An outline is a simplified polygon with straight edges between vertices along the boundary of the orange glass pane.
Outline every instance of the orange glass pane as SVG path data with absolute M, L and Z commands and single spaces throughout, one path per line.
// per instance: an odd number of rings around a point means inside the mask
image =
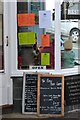
M 41 46 L 44 47 L 49 47 L 50 45 L 50 35 L 48 34 L 42 34 L 41 37 Z
M 18 26 L 34 26 L 35 24 L 35 14 L 31 13 L 27 14 L 18 14 Z

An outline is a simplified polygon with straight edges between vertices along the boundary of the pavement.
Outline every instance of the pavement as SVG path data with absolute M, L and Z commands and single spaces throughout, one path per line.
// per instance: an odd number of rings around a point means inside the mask
M 25 120 L 23 119 L 30 120 L 53 120 L 57 119 L 58 120 L 58 119 L 63 120 L 71 120 L 69 119 L 74 120 L 80 120 L 80 111 L 73 111 L 75 112 L 71 112 L 64 114 L 64 117 L 56 117 L 56 119 L 53 115 L 53 117 L 48 116 L 44 116 L 32 115 L 28 114 L 30 115 L 25 114 L 15 113 L 10 113 L 2 115 L 2 120 L 13 120 L 11 119 L 18 120 Z

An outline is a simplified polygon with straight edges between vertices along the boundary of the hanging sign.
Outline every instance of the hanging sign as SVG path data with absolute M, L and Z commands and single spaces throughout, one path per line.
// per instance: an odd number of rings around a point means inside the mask
M 41 37 L 41 46 L 44 47 L 50 47 L 50 35 L 48 34 L 42 34 Z
M 39 11 L 39 28 L 47 28 L 51 27 L 51 11 L 47 11 L 43 10 L 45 11 Z

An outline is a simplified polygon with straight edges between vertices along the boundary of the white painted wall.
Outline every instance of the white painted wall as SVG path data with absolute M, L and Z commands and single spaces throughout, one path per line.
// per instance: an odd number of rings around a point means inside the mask
M 13 102 L 12 97 L 13 93 L 13 89 L 11 88 L 13 88 L 12 81 L 10 78 L 9 83 L 8 85 L 8 80 L 7 76 L 3 73 L 0 73 L 0 106 L 3 105 L 8 104 L 12 104 Z
M 0 74 L 0 105 L 8 104 L 7 103 L 7 85 L 6 87 L 7 83 L 7 79 L 4 78 L 4 74 Z

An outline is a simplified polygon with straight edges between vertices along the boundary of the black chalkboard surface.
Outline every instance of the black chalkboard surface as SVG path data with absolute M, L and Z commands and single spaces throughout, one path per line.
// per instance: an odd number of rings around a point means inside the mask
M 42 75 L 40 73 L 38 83 L 38 104 L 39 102 L 38 107 L 38 114 L 42 115 L 45 114 L 43 115 L 47 115 L 50 114 L 48 115 L 63 116 L 64 114 L 64 79 L 63 75 L 46 75 L 48 74 Z
M 66 106 L 77 105 L 75 104 L 80 104 L 80 76 L 76 75 L 74 76 L 69 76 L 65 78 L 65 90 L 64 88 L 65 92 L 65 100 Z
M 22 112 L 26 114 L 31 113 L 37 113 L 37 87 L 38 75 L 36 74 L 32 74 L 34 73 L 28 74 L 24 73 L 23 78 L 24 76 L 23 81 L 24 79 L 23 86 L 23 99 L 22 103 L 23 109 L 22 107 Z

